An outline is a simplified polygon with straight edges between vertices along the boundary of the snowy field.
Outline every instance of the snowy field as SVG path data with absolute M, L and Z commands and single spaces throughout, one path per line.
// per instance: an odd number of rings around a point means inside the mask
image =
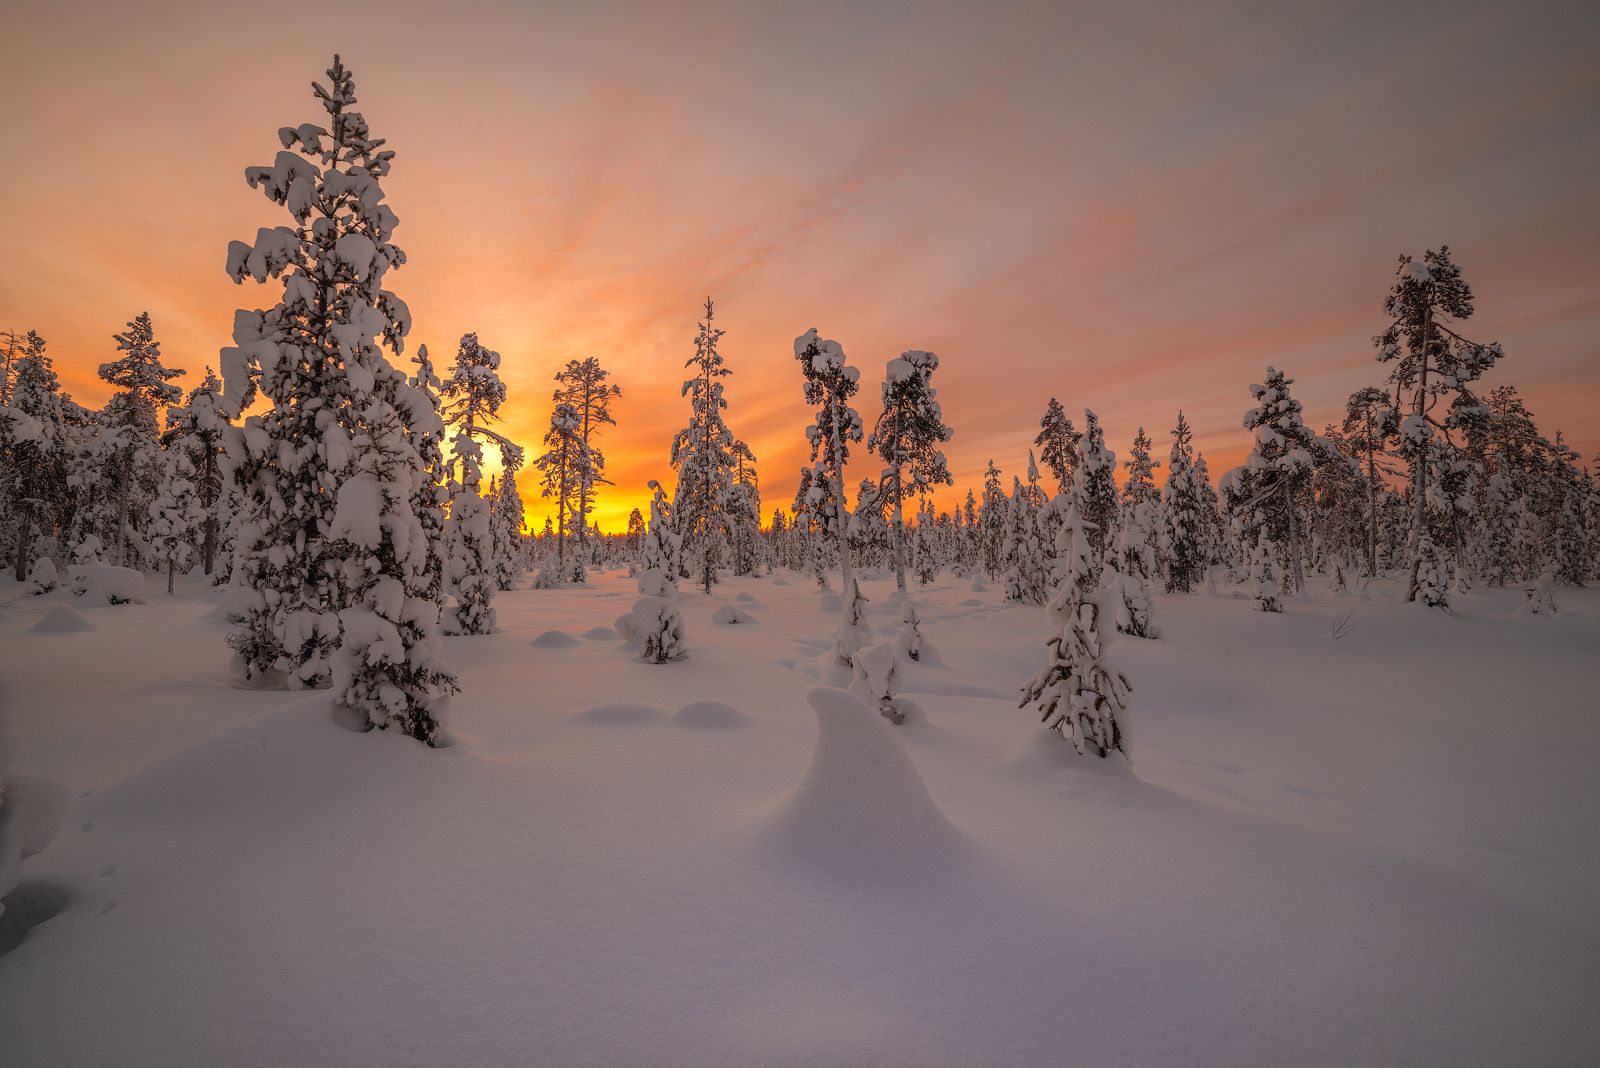
M 117 1065 L 1551 1065 L 1600 1063 L 1600 590 L 1561 590 L 1560 617 L 1522 616 L 1518 590 L 1460 594 L 1454 617 L 1402 603 L 1398 584 L 1296 602 L 1277 617 L 1226 596 L 1157 597 L 1160 641 L 1117 638 L 1109 654 L 1134 684 L 1133 769 L 1079 757 L 1017 704 L 1018 689 L 1044 661 L 1044 613 L 948 576 L 915 593 L 935 656 L 911 668 L 901 687 L 923 710 L 898 728 L 822 687 L 847 681 L 826 665 L 839 614 L 803 576 L 730 579 L 710 597 L 683 590 L 691 659 L 658 667 L 638 662 L 608 628 L 635 600 L 633 580 L 603 573 L 587 587 L 499 595 L 500 634 L 444 640 L 465 690 L 451 708 L 452 748 L 344 730 L 329 716 L 328 697 L 233 688 L 216 592 L 191 579 L 170 599 L 152 579 L 147 604 L 80 610 L 83 629 L 64 629 L 65 589 L 35 599 L 0 581 L 3 699 L 21 744 L 14 770 L 65 781 L 72 807 L 55 843 L 31 860 L 0 932 L 0 1055 L 4 1068 Z M 879 630 L 891 627 L 890 581 L 865 583 Z M 751 623 L 712 624 L 724 605 L 742 606 Z

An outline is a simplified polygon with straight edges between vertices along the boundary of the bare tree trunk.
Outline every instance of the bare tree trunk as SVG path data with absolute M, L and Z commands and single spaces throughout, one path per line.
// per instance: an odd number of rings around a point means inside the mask
M 175 565 L 175 561 L 169 556 L 167 572 L 167 592 L 169 596 L 174 595 Z
M 1372 446 L 1374 430 L 1373 422 L 1369 413 L 1368 420 L 1368 479 L 1367 490 L 1369 519 L 1367 535 L 1367 551 L 1368 577 L 1377 577 L 1376 552 L 1378 525 L 1376 488 L 1375 451 Z

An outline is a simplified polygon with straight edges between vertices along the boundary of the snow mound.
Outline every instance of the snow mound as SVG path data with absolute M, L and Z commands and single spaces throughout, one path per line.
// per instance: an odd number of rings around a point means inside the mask
M 820 687 L 811 689 L 806 696 L 818 720 L 818 735 L 811 763 L 797 787 L 782 804 L 772 828 L 774 839 L 813 862 L 834 863 L 853 868 L 868 865 L 887 875 L 909 863 L 946 855 L 964 845 L 962 836 L 938 808 L 890 723 L 847 690 Z
M 1092 754 L 1080 755 L 1060 732 L 1040 727 L 1030 732 L 1030 737 L 1013 751 L 1006 765 L 1015 772 L 1059 780 L 1064 778 L 1077 781 L 1078 773 L 1103 775 L 1108 778 L 1139 782 L 1127 760 L 1114 753 L 1111 757 L 1101 758 Z
M 771 581 L 771 585 L 776 586 L 787 586 L 791 584 L 788 580 L 781 577 L 774 577 Z
M 575 714 L 574 718 L 590 723 L 613 726 L 623 726 L 638 725 L 658 721 L 666 716 L 667 712 L 664 708 L 647 704 L 627 702 L 615 702 L 592 707 Z
M 744 624 L 755 622 L 754 618 L 740 608 L 734 605 L 726 605 L 717 609 L 712 616 L 712 623 L 727 625 Z
M 612 640 L 620 637 L 617 628 L 601 625 L 590 629 L 581 634 L 583 638 L 589 640 Z
M 87 567 L 85 576 L 86 586 L 82 597 L 84 604 L 97 605 L 113 605 L 129 603 L 144 603 L 144 576 L 135 569 L 102 564 L 94 564 Z
M 744 603 L 752 604 L 756 602 L 756 597 L 748 592 L 741 592 L 736 595 L 735 600 Z
M 580 644 L 580 639 L 564 631 L 556 630 L 544 631 L 532 640 L 531 644 L 538 647 L 547 648 L 558 648 L 574 646 Z
M 36 633 L 68 633 L 92 630 L 96 627 L 71 605 L 60 604 L 53 607 L 29 629 Z
M 703 729 L 735 729 L 751 722 L 751 717 L 733 706 L 714 700 L 701 700 L 684 705 L 672 716 L 674 723 L 682 726 Z

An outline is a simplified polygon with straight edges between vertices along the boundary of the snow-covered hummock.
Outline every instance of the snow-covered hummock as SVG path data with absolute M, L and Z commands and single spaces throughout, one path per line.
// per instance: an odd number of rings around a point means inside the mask
M 48 593 L 56 589 L 59 582 L 58 572 L 53 560 L 48 556 L 42 556 L 34 561 L 28 573 L 28 592 L 36 596 Z
M 135 569 L 102 564 L 88 566 L 85 572 L 85 589 L 80 602 L 84 605 L 115 605 L 144 603 L 145 583 L 144 575 Z
M 917 865 L 956 858 L 965 845 L 961 835 L 940 810 L 890 724 L 849 691 L 818 686 L 805 695 L 816 717 L 817 735 L 811 762 L 796 789 L 783 801 L 768 833 L 780 846 L 808 864 L 865 874 L 889 876 L 907 862 Z
M 1058 558 L 1063 562 L 1063 578 L 1046 612 L 1054 633 L 1046 643 L 1049 650 L 1047 663 L 1023 689 L 1022 706 L 1036 704 L 1046 728 L 1061 732 L 1079 754 L 1092 753 L 1105 758 L 1114 750 L 1128 756 L 1127 718 L 1130 689 L 1127 679 L 1103 660 L 1103 643 L 1107 637 L 1094 571 L 1093 550 L 1074 496 L 1067 509 L 1058 539 Z
M 0 693 L 0 915 L 5 912 L 7 895 L 17 888 L 22 876 L 22 862 L 43 850 L 55 837 L 68 808 L 67 788 L 59 782 L 19 774 L 11 770 L 20 749 L 20 738 L 12 731 L 4 693 Z

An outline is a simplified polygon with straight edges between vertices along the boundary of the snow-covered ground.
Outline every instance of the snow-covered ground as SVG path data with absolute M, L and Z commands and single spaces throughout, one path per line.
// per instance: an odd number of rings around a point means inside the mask
M 0 927 L 0 950 L 47 913 L 0 962 L 0 1065 L 1117 1065 L 1594 1065 L 1600 1049 L 1600 591 L 1563 591 L 1556 619 L 1518 615 L 1516 590 L 1461 594 L 1453 617 L 1396 602 L 1395 584 L 1291 603 L 1285 616 L 1266 616 L 1227 596 L 1157 597 L 1158 641 L 1116 640 L 1109 653 L 1134 684 L 1133 769 L 1082 757 L 1017 706 L 1017 690 L 1043 661 L 1044 615 L 947 576 L 916 594 L 934 656 L 907 671 L 901 688 L 924 710 L 899 728 L 819 687 L 847 681 L 826 663 L 837 619 L 804 577 L 783 574 L 682 593 L 692 658 L 660 667 L 633 661 L 608 626 L 633 603 L 632 581 L 601 574 L 586 588 L 500 594 L 498 635 L 445 640 L 466 689 L 452 709 L 453 748 L 432 751 L 402 736 L 351 734 L 330 718 L 327 696 L 233 689 L 216 593 L 193 579 L 143 605 L 78 609 L 65 589 L 34 599 L 0 583 L 2 696 L 21 744 L 14 770 L 66 781 L 73 804 L 59 837 L 34 859 Z M 866 582 L 876 627 L 891 627 L 890 582 Z M 752 621 L 718 626 L 712 613 L 732 604 Z

